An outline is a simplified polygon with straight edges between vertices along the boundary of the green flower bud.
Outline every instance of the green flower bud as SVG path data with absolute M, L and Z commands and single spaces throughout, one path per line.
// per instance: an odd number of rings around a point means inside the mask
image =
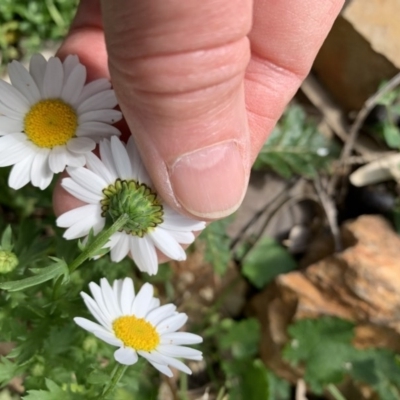
M 13 252 L 4 250 L 0 250 L 0 274 L 6 274 L 12 271 L 17 267 L 18 263 L 18 259 L 16 255 Z
M 32 376 L 39 377 L 44 375 L 45 369 L 44 365 L 40 363 L 35 363 L 32 368 L 31 370 Z
M 115 183 L 110 185 L 103 191 L 104 197 L 101 201 L 102 209 L 102 217 L 109 215 L 114 223 L 122 214 L 127 214 L 130 218 L 122 230 L 131 235 L 142 237 L 163 222 L 164 211 L 156 193 L 151 190 L 146 184 L 140 184 L 132 179 L 128 181 L 117 179 Z

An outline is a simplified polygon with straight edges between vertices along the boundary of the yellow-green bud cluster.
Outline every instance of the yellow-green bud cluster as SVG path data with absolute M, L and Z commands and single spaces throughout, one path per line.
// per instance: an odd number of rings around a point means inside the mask
M 6 274 L 12 271 L 17 267 L 18 263 L 18 259 L 16 255 L 13 252 L 5 250 L 0 250 L 0 274 Z

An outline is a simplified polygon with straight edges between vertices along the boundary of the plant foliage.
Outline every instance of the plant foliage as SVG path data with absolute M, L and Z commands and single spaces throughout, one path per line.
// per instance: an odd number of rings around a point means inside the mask
M 334 144 L 319 132 L 314 122 L 306 118 L 306 114 L 300 106 L 294 105 L 290 105 L 287 109 L 261 150 L 254 165 L 254 169 L 258 170 L 263 169 L 270 169 L 285 178 L 289 178 L 294 175 L 301 175 L 307 177 L 312 177 L 319 171 L 327 168 L 329 164 L 334 158 L 337 152 Z

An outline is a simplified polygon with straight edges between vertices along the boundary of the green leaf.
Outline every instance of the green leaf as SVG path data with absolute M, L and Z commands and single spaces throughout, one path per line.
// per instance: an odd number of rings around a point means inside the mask
M 17 375 L 18 371 L 18 365 L 4 357 L 1 357 L 0 362 L 0 385 L 2 386 L 6 384 Z
M 217 274 L 222 275 L 226 272 L 231 257 L 230 248 L 230 239 L 226 232 L 227 225 L 231 222 L 231 218 L 226 218 L 211 223 L 201 234 L 200 238 L 204 240 L 206 244 L 205 255 L 205 260 L 213 265 L 214 269 Z
M 400 400 L 400 367 L 397 363 L 395 354 L 386 349 L 369 349 L 359 351 L 356 358 L 352 363 L 349 372 L 352 377 L 356 380 L 367 384 L 374 389 L 382 400 Z
M 383 132 L 384 138 L 388 146 L 391 148 L 397 149 L 400 148 L 400 132 L 398 127 L 388 122 L 383 125 Z
M 274 239 L 263 236 L 249 252 L 243 260 L 242 274 L 248 278 L 253 285 L 260 289 L 273 280 L 277 275 L 294 270 L 296 267 L 296 262 L 286 249 L 279 245 Z
M 258 351 L 258 349 L 261 331 L 259 322 L 255 319 L 252 318 L 236 322 L 230 319 L 226 319 L 221 322 L 221 328 L 224 333 L 219 335 L 219 345 L 222 350 L 230 350 L 234 359 L 243 359 L 249 357 L 253 357 Z
M 64 260 L 59 259 L 51 257 L 49 257 L 55 261 L 55 263 L 47 267 L 41 268 L 32 268 L 31 271 L 36 275 L 31 277 L 16 281 L 12 281 L 0 283 L 0 289 L 11 291 L 17 291 L 26 289 L 40 284 L 50 280 L 55 279 L 63 275 L 66 279 L 69 274 L 68 267 Z
M 262 399 L 269 400 L 276 400 L 271 397 L 269 387 L 269 375 L 268 371 L 265 366 L 261 360 L 254 360 L 251 366 L 246 371 L 242 379 L 242 390 L 245 395 L 245 400 L 258 400 Z
M 0 248 L 5 251 L 11 251 L 13 247 L 12 242 L 12 232 L 11 227 L 9 224 L 6 229 L 4 231 L 2 235 Z
M 286 359 L 296 365 L 302 363 L 305 368 L 305 379 L 315 393 L 320 394 L 323 392 L 325 386 L 330 383 L 336 384 L 341 382 L 347 373 L 352 361 L 356 355 L 356 351 L 351 344 L 354 333 L 353 334 L 354 325 L 350 322 L 336 318 L 324 317 L 319 319 L 313 320 L 307 319 L 301 320 L 290 326 L 288 330 L 292 340 L 285 348 L 283 354 Z
M 273 131 L 259 154 L 253 167 L 255 169 L 271 169 L 283 177 L 288 178 L 295 174 L 309 177 L 313 177 L 318 170 L 326 169 L 331 161 L 336 157 L 337 149 L 333 143 L 319 132 L 313 122 L 308 121 L 302 108 L 296 105 L 291 105 L 287 109 L 283 116 Z
M 54 382 L 46 378 L 46 385 L 49 390 L 28 390 L 28 395 L 23 397 L 23 400 L 77 400 L 83 398 L 79 394 L 75 393 L 69 393 L 65 390 L 64 390 Z

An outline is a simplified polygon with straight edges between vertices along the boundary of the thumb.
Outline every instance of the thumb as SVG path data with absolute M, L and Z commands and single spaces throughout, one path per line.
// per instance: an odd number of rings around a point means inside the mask
M 204 219 L 222 218 L 236 210 L 242 201 L 247 185 L 250 168 L 250 141 L 246 113 L 243 80 L 250 54 L 247 36 L 251 26 L 252 8 L 250 0 L 185 0 L 152 0 L 141 2 L 127 0 L 103 1 L 102 11 L 110 73 L 121 108 L 138 145 L 144 162 L 161 197 L 174 208 Z

